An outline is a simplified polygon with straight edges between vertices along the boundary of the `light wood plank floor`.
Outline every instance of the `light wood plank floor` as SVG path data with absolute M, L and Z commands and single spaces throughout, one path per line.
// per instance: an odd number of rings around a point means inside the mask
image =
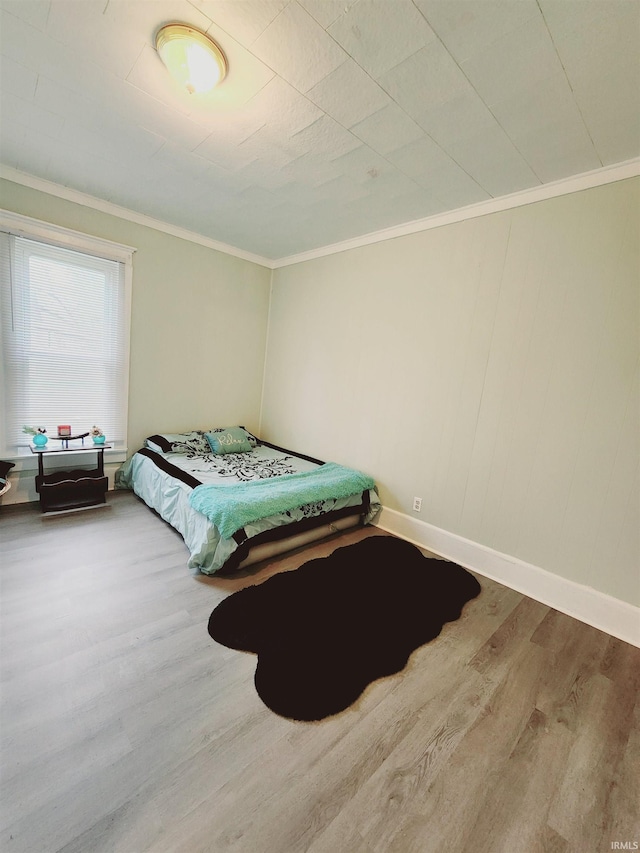
M 322 723 L 295 723 L 276 716 L 261 703 L 253 688 L 254 657 L 215 644 L 206 633 L 209 613 L 223 597 L 245 585 L 366 536 L 385 534 L 373 528 L 352 532 L 231 578 L 196 576 L 186 568 L 187 553 L 181 538 L 130 493 L 115 493 L 105 509 L 45 518 L 33 506 L 0 508 L 2 607 L 1 687 L 2 765 L 1 850 L 5 853 L 188 853 L 228 851 L 247 853 L 539 853 L 606 853 L 617 842 L 638 842 L 638 770 L 640 766 L 640 651 L 480 576 L 483 592 L 434 642 L 416 651 L 403 673 L 372 684 L 354 707 Z

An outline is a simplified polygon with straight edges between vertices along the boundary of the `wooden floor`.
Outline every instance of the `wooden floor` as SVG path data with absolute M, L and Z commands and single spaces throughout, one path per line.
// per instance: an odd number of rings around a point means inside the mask
M 354 707 L 319 724 L 292 722 L 276 716 L 260 702 L 252 683 L 256 657 L 216 645 L 206 632 L 209 612 L 229 593 L 277 571 L 288 570 L 366 535 L 385 535 L 373 528 L 353 532 L 231 579 L 199 577 L 186 568 L 187 552 L 180 537 L 129 493 L 115 493 L 104 509 L 44 518 L 33 506 L 0 508 L 2 607 L 1 685 L 2 797 L 0 848 L 4 853 L 187 853 L 231 851 L 246 853 L 409 853 L 416 850 L 432 853 L 601 853 L 640 841 L 638 810 L 640 751 L 640 651 L 480 576 L 483 591 L 436 640 L 416 651 L 402 674 L 372 684 Z

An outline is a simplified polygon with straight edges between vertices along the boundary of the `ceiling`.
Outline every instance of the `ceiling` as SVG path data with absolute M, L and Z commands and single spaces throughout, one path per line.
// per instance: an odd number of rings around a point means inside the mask
M 640 1 L 631 0 L 0 0 L 1 82 L 0 161 L 7 166 L 267 259 L 279 259 L 631 159 L 640 156 Z M 193 25 L 215 37 L 227 56 L 230 70 L 224 83 L 207 97 L 178 92 L 154 49 L 156 29 L 172 20 Z

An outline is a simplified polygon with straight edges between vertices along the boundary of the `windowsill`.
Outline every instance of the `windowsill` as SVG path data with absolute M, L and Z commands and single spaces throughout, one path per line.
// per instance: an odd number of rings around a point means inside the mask
M 68 468 L 71 460 L 80 467 L 91 464 L 93 458 L 85 451 L 90 450 L 99 450 L 99 448 L 88 445 L 77 453 L 70 450 L 63 453 L 49 455 L 46 460 L 47 470 L 58 468 Z M 27 447 L 22 447 L 16 451 L 8 452 L 2 456 L 3 460 L 12 462 L 16 465 L 11 472 L 38 470 L 38 455 L 34 453 Z M 104 461 L 105 465 L 121 463 L 127 459 L 127 447 L 117 447 L 104 450 Z M 84 461 L 81 457 L 87 457 Z

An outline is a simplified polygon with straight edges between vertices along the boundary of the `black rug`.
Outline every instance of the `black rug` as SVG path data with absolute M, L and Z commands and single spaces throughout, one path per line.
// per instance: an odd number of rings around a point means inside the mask
M 259 654 L 254 682 L 259 695 L 266 705 L 281 716 L 304 721 L 319 720 L 342 711 L 354 702 L 370 682 L 403 670 L 413 650 L 437 637 L 445 623 L 458 619 L 465 604 L 479 594 L 481 586 L 471 574 L 457 564 L 424 557 L 419 549 L 407 542 L 388 536 L 372 536 L 355 544 L 337 549 L 330 556 L 313 560 L 294 571 L 281 573 L 258 585 L 248 587 L 229 596 L 211 614 L 208 631 L 213 639 L 228 647 Z

